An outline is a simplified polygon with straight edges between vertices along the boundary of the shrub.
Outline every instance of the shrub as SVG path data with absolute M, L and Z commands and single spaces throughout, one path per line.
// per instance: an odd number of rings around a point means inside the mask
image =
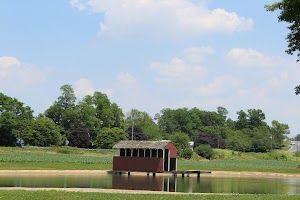
M 281 151 L 271 151 L 273 152 L 269 152 L 263 155 L 264 157 L 264 159 L 269 160 L 287 161 L 291 161 L 295 160 L 293 154 L 289 152 Z
M 198 146 L 193 150 L 198 154 L 198 155 L 207 159 L 211 159 L 212 157 L 214 152 L 213 151 L 213 150 L 210 145 L 200 145 Z
M 189 148 L 185 148 L 187 149 L 183 149 L 179 151 L 179 156 L 186 159 L 191 159 L 191 158 L 193 154 L 193 150 Z
M 296 157 L 300 157 L 300 152 L 296 152 L 295 155 Z

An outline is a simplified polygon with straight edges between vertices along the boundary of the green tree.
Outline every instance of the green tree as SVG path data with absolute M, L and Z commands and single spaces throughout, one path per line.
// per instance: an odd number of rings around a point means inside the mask
M 248 124 L 250 129 L 254 129 L 256 127 L 262 126 L 266 126 L 267 124 L 262 120 L 265 120 L 265 115 L 262 110 L 258 109 L 248 109 L 248 122 L 249 120 Z
M 284 139 L 285 139 L 290 132 L 289 130 L 289 126 L 286 124 L 279 123 L 277 120 L 273 120 L 272 122 L 272 126 L 270 132 L 271 132 L 272 140 L 272 148 L 282 149 L 280 148 L 282 148 Z
M 226 119 L 226 117 L 228 114 L 228 112 L 226 108 L 220 106 L 218 107 L 217 108 L 217 113 L 222 116 Z
M 22 129 L 22 125 L 26 122 L 30 123 L 33 119 L 33 112 L 30 107 L 26 106 L 21 102 L 14 98 L 9 97 L 5 95 L 2 93 L 0 93 L 0 138 L 1 138 L 0 142 L 0 146 L 12 146 L 16 145 L 16 138 L 20 136 L 16 135 L 16 133 L 20 130 Z
M 60 89 L 62 93 L 58 98 L 45 112 L 45 116 L 53 120 L 56 124 L 60 126 L 62 134 L 67 135 L 70 131 L 72 124 L 75 123 L 77 118 L 78 118 L 77 113 L 75 108 L 76 98 L 74 91 L 71 85 L 66 84 L 66 85 L 61 86 Z
M 173 144 L 177 147 L 178 150 L 189 148 L 189 145 L 190 139 L 186 133 L 181 132 L 177 132 L 173 134 L 172 134 L 169 139 L 171 140 Z
M 247 113 L 242 110 L 241 110 L 237 112 L 238 116 L 238 119 L 235 124 L 235 128 L 238 130 L 241 130 L 246 128 L 250 125 L 248 125 Z
M 215 131 L 211 132 L 201 132 L 195 137 L 194 142 L 194 147 L 196 147 L 200 145 L 207 144 L 214 148 L 225 148 L 225 143 L 224 139 L 220 136 L 220 134 L 215 133 Z
M 128 138 L 128 134 L 123 130 L 119 128 L 113 127 L 115 128 L 103 128 L 99 134 L 97 136 L 96 143 L 99 148 L 106 149 L 110 149 L 117 143 L 122 140 L 127 140 Z
M 89 132 L 89 129 L 83 126 L 84 125 L 78 123 L 74 124 L 73 124 L 70 130 L 70 133 L 68 137 L 69 145 L 70 146 L 81 148 L 89 148 L 91 145 L 91 140 Z
M 207 159 L 211 159 L 213 155 L 213 150 L 210 145 L 204 144 L 205 145 L 200 145 L 195 148 L 194 150 L 198 155 Z
M 295 88 L 295 93 L 296 95 L 300 94 L 300 85 L 296 87 Z
M 298 0 L 281 0 L 281 1 L 274 3 L 270 5 L 266 5 L 265 7 L 267 11 L 271 11 L 280 10 L 278 17 L 279 22 L 285 22 L 289 24 L 288 28 L 290 31 L 287 36 L 286 39 L 288 43 L 288 48 L 285 52 L 291 55 L 295 54 L 296 53 L 298 58 L 297 63 L 300 59 L 300 1 Z
M 271 150 L 272 140 L 270 132 L 270 128 L 265 126 L 263 126 L 253 129 L 252 146 L 254 152 L 266 152 Z
M 101 131 L 102 126 L 102 122 L 101 119 L 97 118 L 96 115 L 96 111 L 95 106 L 93 102 L 93 97 L 89 95 L 87 95 L 76 105 L 76 109 L 78 113 L 78 115 L 77 122 L 81 124 L 85 127 L 89 129 L 90 136 L 92 141 L 95 141 L 96 139 L 97 134 Z
M 46 147 L 52 145 L 61 145 L 62 143 L 62 137 L 59 131 L 60 131 L 59 127 L 52 120 L 48 118 L 43 116 L 40 116 L 33 120 L 29 123 L 27 122 L 22 124 L 22 130 L 20 130 L 16 131 L 19 136 L 24 140 L 24 143 L 29 145 Z
M 173 144 L 177 147 L 178 153 L 178 154 L 180 157 L 189 158 L 189 155 L 190 151 L 186 149 L 190 149 L 190 147 L 189 145 L 190 139 L 186 133 L 180 132 L 176 132 L 171 135 L 169 139 L 171 140 Z
M 96 113 L 96 118 L 100 119 L 101 121 L 101 127 L 111 128 L 113 124 L 113 119 L 114 117 L 113 112 L 111 108 L 111 103 L 106 94 L 104 94 L 100 92 L 95 92 L 93 96 L 93 103 L 95 107 Z
M 249 136 L 244 134 L 240 131 L 233 131 L 228 134 L 227 133 L 227 137 L 225 141 L 226 147 L 226 149 L 228 149 L 236 151 L 244 151 L 242 152 L 250 151 L 252 146 L 252 144 L 251 140 Z
M 134 135 L 140 133 L 139 135 L 141 135 L 142 134 L 144 139 L 147 140 L 158 140 L 162 138 L 162 136 L 161 131 L 153 120 L 147 112 L 140 111 L 136 109 L 132 109 L 126 114 L 126 118 L 125 120 L 127 129 L 131 139 L 131 132 L 133 127 L 133 131 Z

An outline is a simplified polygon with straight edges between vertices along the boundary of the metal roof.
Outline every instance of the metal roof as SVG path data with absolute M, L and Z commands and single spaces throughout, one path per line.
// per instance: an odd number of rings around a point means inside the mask
M 166 145 L 170 143 L 170 141 L 120 141 L 120 142 L 113 146 L 113 148 L 118 149 L 124 148 L 133 149 L 164 149 Z

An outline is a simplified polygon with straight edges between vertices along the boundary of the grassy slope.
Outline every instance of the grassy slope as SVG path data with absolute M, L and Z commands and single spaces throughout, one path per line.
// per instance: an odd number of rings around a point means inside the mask
M 178 200 L 192 200 L 196 199 L 203 200 L 201 199 L 212 200 L 262 200 L 260 199 L 269 200 L 282 200 L 289 199 L 293 200 L 299 199 L 299 196 L 277 195 L 176 195 L 176 196 L 168 194 L 164 195 L 165 194 L 122 194 L 100 193 L 90 193 L 74 192 L 52 191 L 0 191 L 0 199 L 20 200 L 18 199 L 27 200 L 41 199 L 45 200 L 49 199 L 64 200 L 74 200 L 78 199 L 83 200 L 87 199 L 90 200 L 96 199 L 99 200 L 104 199 L 117 200 L 125 199 L 130 200 L 137 199 L 150 200 L 157 199 L 172 200 L 175 198 Z

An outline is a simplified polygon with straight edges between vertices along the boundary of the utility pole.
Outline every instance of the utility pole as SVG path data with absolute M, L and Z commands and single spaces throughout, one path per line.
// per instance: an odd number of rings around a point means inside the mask
M 132 128 L 131 132 L 132 130 L 131 135 L 131 139 L 133 142 L 133 135 L 134 123 L 134 119 L 131 113 L 132 126 Z

